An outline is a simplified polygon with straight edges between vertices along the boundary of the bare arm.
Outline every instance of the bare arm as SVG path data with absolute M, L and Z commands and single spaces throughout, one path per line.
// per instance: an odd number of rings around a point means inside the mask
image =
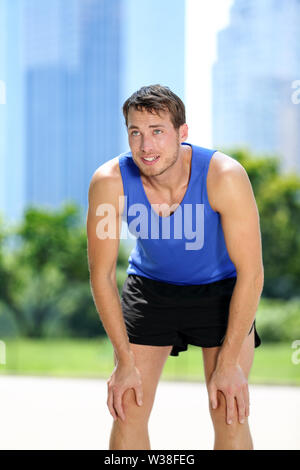
M 123 316 L 116 279 L 116 267 L 120 241 L 121 219 L 123 207 L 119 208 L 120 196 L 124 196 L 121 180 L 109 170 L 100 167 L 93 176 L 89 190 L 89 204 L 87 220 L 88 254 L 90 277 L 90 283 L 94 301 L 104 328 L 113 345 L 117 364 L 112 374 L 107 382 L 108 386 L 108 397 L 107 404 L 110 412 L 115 420 L 119 417 L 125 421 L 125 416 L 122 404 L 123 393 L 129 388 L 134 388 L 138 405 L 142 405 L 142 383 L 139 370 L 135 366 L 134 355 L 130 348 L 129 341 Z
M 225 338 L 219 352 L 215 369 L 208 385 L 210 398 L 213 408 L 217 407 L 217 390 L 221 390 L 225 395 L 227 406 L 227 422 L 232 421 L 234 413 L 234 397 L 237 401 L 240 421 L 242 423 L 245 416 L 249 416 L 249 399 L 248 382 L 239 364 L 239 355 L 241 348 L 254 320 L 262 290 L 264 277 L 263 268 L 259 215 L 250 181 L 244 168 L 239 163 L 234 161 L 223 168 L 218 176 L 217 185 L 218 189 L 215 201 L 216 210 L 220 213 L 224 237 L 229 255 L 236 268 L 237 278 L 230 303 L 228 324 Z
M 221 221 L 228 252 L 237 272 L 237 278 L 230 304 L 228 326 L 225 338 L 218 357 L 218 361 L 237 363 L 243 341 L 247 336 L 255 317 L 263 287 L 263 279 L 264 279 L 259 215 L 250 181 L 245 169 L 237 162 L 232 168 L 225 170 L 220 182 L 218 196 Z
M 116 268 L 119 246 L 120 227 L 119 200 L 119 183 L 116 178 L 98 169 L 93 176 L 89 190 L 89 205 L 87 219 L 88 257 L 90 276 L 90 283 L 94 301 L 104 328 L 112 343 L 118 360 L 131 360 L 131 353 L 127 334 L 121 309 L 119 294 L 117 287 L 116 276 Z M 109 238 L 104 238 L 106 232 Z

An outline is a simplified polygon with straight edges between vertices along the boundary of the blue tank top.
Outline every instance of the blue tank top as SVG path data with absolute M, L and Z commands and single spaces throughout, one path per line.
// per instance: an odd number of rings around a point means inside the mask
M 162 218 L 151 206 L 144 189 L 139 168 L 135 163 L 130 152 L 120 154 L 118 158 L 123 183 L 124 195 L 124 210 L 121 218 L 127 223 L 129 232 L 136 238 L 136 243 L 129 256 L 127 274 L 135 274 L 155 280 L 181 285 L 194 285 L 210 283 L 223 279 L 236 276 L 236 269 L 229 256 L 226 246 L 219 213 L 213 210 L 208 201 L 206 181 L 209 164 L 212 156 L 217 151 L 183 142 L 183 145 L 190 145 L 192 149 L 190 180 L 185 194 L 180 204 L 170 216 Z

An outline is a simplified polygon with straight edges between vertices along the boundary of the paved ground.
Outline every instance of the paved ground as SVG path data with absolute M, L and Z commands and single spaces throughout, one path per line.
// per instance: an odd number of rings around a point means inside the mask
M 106 404 L 107 396 L 107 385 L 105 380 L 97 379 L 72 379 L 8 376 L 0 376 L 0 449 L 36 449 L 107 449 L 112 420 Z M 213 449 L 213 430 L 208 409 L 208 399 L 205 385 L 200 383 L 180 383 L 161 381 L 158 387 L 149 424 L 150 441 L 153 450 L 172 449 L 176 450 Z M 249 384 L 251 407 L 249 421 L 255 449 L 300 449 L 300 387 L 257 386 Z

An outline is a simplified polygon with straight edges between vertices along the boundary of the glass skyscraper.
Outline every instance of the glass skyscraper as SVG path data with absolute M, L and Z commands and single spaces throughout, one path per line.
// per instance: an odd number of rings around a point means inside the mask
M 67 199 L 75 201 L 86 207 L 89 181 L 94 170 L 102 163 L 118 153 L 120 128 L 118 116 L 119 106 L 121 0 L 91 0 L 77 1 L 71 0 L 43 2 L 38 7 L 36 0 L 24 1 L 25 35 L 26 52 L 28 52 L 26 72 L 26 117 L 25 121 L 27 142 L 26 149 L 26 200 L 35 204 L 50 205 L 58 205 Z M 40 25 L 36 30 L 35 24 Z
M 300 0 L 290 0 L 286 2 L 279 0 L 235 0 L 231 10 L 230 24 L 218 34 L 218 58 L 213 68 L 213 145 L 229 148 L 235 146 L 244 146 L 259 154 L 274 154 L 279 156 L 283 170 L 300 171 L 300 106 L 292 102 L 293 82 L 300 78 Z
M 184 99 L 184 42 L 185 6 L 182 0 L 117 0 L 0 0 L 0 25 L 4 28 L 0 32 L 0 80 L 7 82 L 7 104 L 0 107 L 0 129 L 2 140 L 0 146 L 1 165 L 5 167 L 2 177 L 1 209 L 7 218 L 18 219 L 27 203 L 58 208 L 65 200 L 74 200 L 86 211 L 88 200 L 88 186 L 93 173 L 100 164 L 128 150 L 127 136 L 121 109 L 123 101 L 139 87 L 153 83 L 159 83 L 169 86 Z

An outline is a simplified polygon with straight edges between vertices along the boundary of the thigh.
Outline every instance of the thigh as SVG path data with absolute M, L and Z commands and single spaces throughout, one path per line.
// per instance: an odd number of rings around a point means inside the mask
M 189 298 L 185 298 L 186 312 L 181 317 L 179 333 L 185 342 L 199 346 L 203 348 L 210 349 L 216 348 L 220 346 L 225 335 L 227 326 L 231 299 L 237 277 L 223 279 L 215 282 L 196 286 L 186 286 L 185 293 Z
M 177 334 L 177 315 L 173 313 L 176 306 L 176 301 L 174 298 L 174 292 L 177 292 L 176 286 L 136 275 L 130 274 L 126 279 L 122 289 L 121 302 L 122 312 L 126 329 L 130 344 L 153 346 L 169 346 L 174 344 Z
M 157 387 L 163 368 L 173 346 L 155 346 L 135 344 L 130 343 L 130 347 L 134 354 L 135 360 L 135 364 L 141 375 L 143 394 L 143 406 L 138 406 L 136 402 L 135 392 L 132 388 L 125 391 L 122 398 L 122 402 L 125 415 L 125 421 L 129 422 L 132 420 L 137 421 L 144 421 L 148 419 L 152 409 L 155 397 Z M 114 361 L 116 366 L 116 357 L 114 352 Z

